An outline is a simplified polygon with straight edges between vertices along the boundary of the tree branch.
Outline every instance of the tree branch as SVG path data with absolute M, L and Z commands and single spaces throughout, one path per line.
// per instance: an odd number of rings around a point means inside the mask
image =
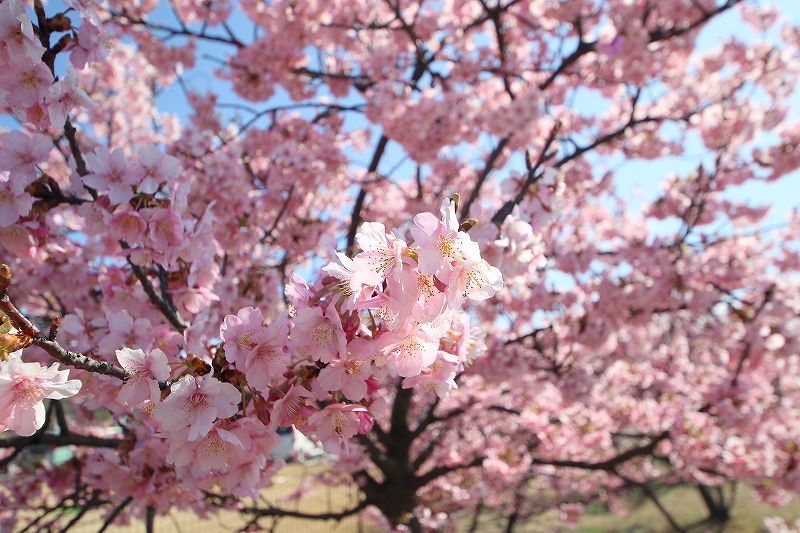
M 161 289 L 162 294 L 169 298 L 168 300 L 159 296 L 149 278 L 142 268 L 131 261 L 130 256 L 127 256 L 126 259 L 134 274 L 141 284 L 144 291 L 150 300 L 162 313 L 169 323 L 179 331 L 183 332 L 187 326 L 179 315 L 177 311 L 174 307 L 174 303 L 170 304 L 171 297 L 166 286 L 166 277 L 160 278 L 162 284 Z M 128 245 L 121 242 L 122 248 L 129 249 Z
M 357 231 L 362 219 L 361 214 L 363 206 L 367 193 L 365 188 L 361 187 L 359 191 L 355 202 L 353 208 L 347 235 L 347 239 L 346 250 L 351 250 L 354 244 Z M 384 153 L 388 140 L 387 135 L 381 135 L 373 153 L 371 161 L 367 170 L 368 173 L 373 173 L 377 171 L 381 159 Z
M 0 289 L 0 308 L 10 319 L 16 328 L 31 338 L 31 344 L 39 347 L 59 362 L 85 371 L 111 376 L 124 381 L 131 377 L 125 370 L 109 362 L 94 359 L 80 353 L 67 350 L 55 340 L 50 340 L 35 327 L 12 303 L 5 289 Z
M 477 200 L 484 182 L 492 170 L 503 150 L 510 140 L 510 136 L 506 136 L 500 140 L 496 146 L 489 155 L 483 168 L 478 176 L 474 186 L 469 196 L 463 206 L 460 219 L 462 222 L 468 218 L 472 204 Z

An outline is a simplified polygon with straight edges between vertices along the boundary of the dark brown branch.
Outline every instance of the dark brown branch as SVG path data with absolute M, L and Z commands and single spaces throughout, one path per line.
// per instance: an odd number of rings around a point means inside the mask
M 127 496 L 119 505 L 115 507 L 103 523 L 101 527 L 98 531 L 98 533 L 103 533 L 108 527 L 112 525 L 114 521 L 119 515 L 133 500 L 133 496 Z
M 57 341 L 49 339 L 36 328 L 14 305 L 4 290 L 0 290 L 0 308 L 10 319 L 16 328 L 32 339 L 32 345 L 38 346 L 59 362 L 82 370 L 111 376 L 124 381 L 129 378 L 129 374 L 123 369 L 108 362 L 94 359 L 77 352 L 73 352 L 64 348 Z
M 145 523 L 145 527 L 146 533 L 154 533 L 154 524 L 155 516 L 156 512 L 154 507 L 149 506 L 146 508 Z
M 263 508 L 246 507 L 238 510 L 240 513 L 255 515 L 261 517 L 290 517 L 311 520 L 341 520 L 347 517 L 355 514 L 361 511 L 371 504 L 370 499 L 364 499 L 354 507 L 340 512 L 318 513 L 306 513 L 273 507 Z
M 683 35 L 701 26 L 714 17 L 730 9 L 743 0 L 728 0 L 713 10 L 704 12 L 703 16 L 694 21 L 686 26 L 668 29 L 658 29 L 650 32 L 649 37 L 649 42 L 652 43 L 666 40 Z M 540 84 L 539 88 L 543 90 L 547 89 L 556 79 L 581 58 L 587 54 L 596 50 L 597 45 L 597 41 L 588 42 L 583 40 L 582 35 L 579 35 L 579 43 L 575 50 L 568 56 L 564 58 L 558 66 L 545 81 Z
M 520 188 L 515 197 L 507 201 L 497 212 L 492 219 L 495 224 L 500 225 L 511 213 L 514 207 L 522 201 L 530 188 L 542 175 L 539 171 L 543 164 L 554 155 L 550 150 L 561 127 L 561 123 L 557 121 L 554 125 L 544 144 L 537 160 L 535 164 L 531 165 L 528 161 L 526 152 L 527 173 L 526 180 Z
M 632 480 L 617 473 L 615 473 L 619 478 L 628 484 L 637 487 L 643 491 L 647 498 L 651 500 L 658 510 L 671 526 L 673 531 L 680 532 L 686 531 L 674 518 L 659 500 L 652 488 L 645 483 L 640 483 Z
M 18 436 L 0 439 L 0 448 L 9 448 L 22 449 L 26 447 L 41 444 L 57 446 L 78 446 L 108 448 L 114 448 L 118 446 L 122 443 L 122 439 L 113 439 L 84 435 L 80 435 L 71 433 L 65 434 L 38 433 L 27 437 Z
M 142 268 L 138 265 L 134 264 L 128 255 L 126 259 L 136 277 L 140 282 L 144 291 L 150 300 L 162 313 L 169 323 L 179 331 L 184 331 L 187 327 L 172 304 L 157 293 L 149 278 Z M 161 287 L 162 294 L 168 290 L 165 285 Z M 120 243 L 127 249 L 127 245 Z M 163 283 L 167 283 L 164 279 Z
M 460 220 L 463 222 L 468 219 L 471 207 L 478 197 L 481 189 L 486 179 L 492 170 L 503 150 L 510 140 L 510 136 L 506 136 L 500 140 L 496 146 L 489 155 L 483 168 L 478 176 L 474 186 L 462 209 Z
M 91 509 L 96 506 L 100 496 L 100 491 L 93 491 L 90 497 L 80 508 L 78 512 L 58 533 L 65 533 L 73 526 L 84 517 L 87 512 Z
M 205 32 L 205 28 L 201 31 L 193 31 L 184 25 L 180 28 L 175 28 L 136 17 L 125 12 L 121 12 L 109 10 L 109 14 L 114 18 L 122 19 L 121 24 L 126 23 L 141 26 L 151 30 L 165 32 L 169 37 L 180 36 L 190 37 L 234 46 L 238 48 L 242 48 L 246 45 L 230 33 L 227 37 L 209 34 Z
M 598 470 L 614 472 L 617 467 L 626 462 L 636 457 L 647 455 L 652 453 L 660 442 L 668 438 L 669 433 L 665 431 L 654 438 L 648 443 L 644 445 L 630 449 L 616 456 L 604 461 L 596 462 L 592 462 L 569 460 L 548 460 L 533 458 L 532 463 L 538 465 L 548 465 L 560 467 L 584 469 L 589 470 Z
M 442 476 L 450 473 L 456 471 L 480 466 L 484 462 L 484 457 L 477 457 L 468 463 L 452 466 L 442 466 L 436 467 L 422 475 L 414 478 L 414 483 L 417 487 L 421 487 Z
M 361 187 L 359 191 L 355 202 L 353 208 L 348 229 L 346 249 L 351 250 L 355 242 L 355 236 L 362 219 L 362 209 L 367 193 L 365 188 Z M 368 173 L 373 173 L 377 171 L 379 164 L 384 152 L 389 139 L 385 135 L 381 135 L 373 153 L 373 155 L 367 170 Z

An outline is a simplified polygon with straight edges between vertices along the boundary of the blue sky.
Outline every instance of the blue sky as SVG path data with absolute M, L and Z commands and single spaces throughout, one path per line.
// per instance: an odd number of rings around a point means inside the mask
M 651 199 L 658 194 L 662 180 L 670 173 L 685 174 L 695 169 L 700 161 L 707 160 L 707 155 L 696 137 L 687 140 L 686 155 L 649 161 L 617 158 L 603 162 L 616 170 L 615 183 L 620 194 L 635 208 L 640 205 L 639 199 Z M 728 193 L 731 199 L 742 199 L 754 204 L 770 204 L 774 209 L 767 223 L 785 220 L 788 210 L 800 206 L 800 180 L 796 174 L 772 183 L 757 183 L 735 188 Z M 199 46 L 198 65 L 183 76 L 189 88 L 203 92 L 210 89 L 220 95 L 220 102 L 245 103 L 234 95 L 227 83 L 213 76 L 214 61 L 203 56 L 223 57 L 230 52 L 230 47 L 204 43 Z M 752 29 L 742 23 L 736 10 L 731 10 L 715 19 L 704 27 L 698 39 L 699 50 L 712 49 L 732 34 L 746 39 L 764 37 L 753 33 Z M 165 91 L 159 98 L 159 109 L 185 116 L 187 108 L 183 94 L 176 85 Z M 582 92 L 575 100 L 575 106 L 581 110 L 600 109 L 609 104 L 590 92 Z M 784 0 L 773 4 L 778 6 L 784 16 L 795 23 L 800 23 L 800 0 Z M 250 37 L 252 24 L 239 12 L 234 17 L 231 26 L 234 33 L 246 39 Z M 391 143 L 380 168 L 385 171 L 395 166 L 404 156 L 397 146 Z M 165 2 L 151 15 L 151 19 L 174 26 L 175 20 Z M 796 90 L 791 103 L 793 117 L 800 117 L 800 90 Z M 401 165 L 397 168 L 396 179 L 405 179 L 414 170 L 410 164 Z M 365 165 L 370 154 L 350 154 L 355 164 Z M 269 105 L 280 105 L 289 101 L 280 91 L 272 100 Z M 361 118 L 350 113 L 348 120 L 352 126 L 363 126 Z M 760 142 L 776 137 L 766 134 Z M 257 104 L 256 108 L 269 107 L 268 104 Z M 247 118 L 247 113 L 241 113 L 242 118 Z M 598 166 L 598 174 L 602 167 Z
M 699 162 L 708 158 L 698 140 L 690 136 L 686 145 L 686 155 L 649 161 L 633 159 L 611 158 L 596 162 L 596 171 L 599 176 L 608 165 L 616 170 L 615 182 L 619 193 L 635 209 L 641 204 L 640 199 L 649 200 L 659 193 L 661 181 L 670 173 L 685 174 L 696 168 Z M 227 82 L 214 76 L 212 71 L 218 66 L 213 57 L 223 58 L 232 52 L 231 47 L 207 42 L 198 42 L 198 65 L 184 73 L 183 80 L 188 87 L 201 93 L 211 90 L 219 95 L 219 102 L 246 104 L 257 109 L 289 103 L 287 96 L 279 90 L 270 102 L 253 104 L 237 98 Z M 771 224 L 784 219 L 789 210 L 800 206 L 800 178 L 796 174 L 772 183 L 755 183 L 735 188 L 728 193 L 730 198 L 745 200 L 753 204 L 769 204 L 774 209 L 767 223 Z M 748 39 L 763 36 L 753 35 L 753 31 L 742 23 L 736 10 L 730 10 L 705 26 L 699 37 L 699 50 L 707 50 L 716 46 L 728 36 L 733 34 Z M 176 114 L 184 122 L 189 110 L 185 96 L 176 83 L 162 92 L 157 100 L 160 111 Z M 409 179 L 413 171 L 412 165 L 402 163 L 404 156 L 396 144 L 391 142 L 380 167 L 384 172 L 396 166 L 395 179 Z M 252 38 L 252 25 L 239 10 L 235 10 L 230 26 L 234 33 L 246 42 Z M 608 103 L 590 92 L 582 91 L 575 100 L 575 106 L 583 111 L 603 109 Z M 800 24 L 800 0 L 782 0 L 774 3 L 789 20 Z M 148 17 L 152 21 L 175 27 L 177 23 L 166 1 L 162 1 L 155 11 Z M 370 153 L 347 153 L 355 166 L 366 166 Z M 800 90 L 795 90 L 791 104 L 793 117 L 800 118 Z M 365 123 L 361 117 L 352 113 L 347 115 L 349 127 L 362 127 Z M 60 8 L 60 1 L 51 1 L 48 5 L 48 13 L 56 13 Z M 247 113 L 228 110 L 225 115 L 232 116 L 236 113 L 244 120 L 250 117 Z M 759 143 L 776 138 L 768 133 L 763 135 Z M 170 43 L 181 44 L 183 38 L 177 37 Z M 211 28 L 209 33 L 222 33 L 220 28 Z M 10 126 L 9 120 L 1 120 L 0 124 Z M 62 58 L 59 64 L 59 71 L 64 63 Z

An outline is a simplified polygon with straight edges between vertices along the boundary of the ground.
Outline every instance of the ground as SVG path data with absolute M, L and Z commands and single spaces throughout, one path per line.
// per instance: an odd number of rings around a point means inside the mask
M 514 530 L 520 533 L 574 531 L 578 533 L 618 532 L 635 533 L 660 533 L 672 530 L 653 504 L 647 502 L 632 510 L 628 516 L 614 516 L 598 508 L 591 509 L 573 530 L 560 525 L 557 513 L 548 513 L 519 526 Z M 770 516 L 781 516 L 792 521 L 800 516 L 800 501 L 796 501 L 786 507 L 777 509 L 755 501 L 749 488 L 741 487 L 737 492 L 732 521 L 724 529 L 725 533 L 747 533 L 764 531 L 763 518 Z M 225 512 L 203 520 L 190 513 L 175 511 L 170 516 L 156 518 L 155 529 L 156 533 L 211 533 L 237 531 L 246 523 L 238 513 Z M 284 533 L 373 533 L 377 531 L 367 519 L 351 517 L 340 522 L 307 521 L 288 518 L 282 519 L 273 530 L 269 520 L 261 521 L 261 530 Z M 357 492 L 347 487 L 331 488 L 317 485 L 297 502 L 281 502 L 280 507 L 312 513 L 321 513 L 340 510 L 354 501 Z M 700 521 L 705 515 L 705 510 L 699 497 L 693 489 L 672 489 L 661 495 L 661 500 L 680 524 L 685 525 Z M 286 467 L 277 474 L 274 486 L 263 493 L 264 501 L 275 504 L 293 492 L 311 475 L 324 471 L 324 465 L 302 465 L 294 464 Z M 102 524 L 102 516 L 98 513 L 86 515 L 71 531 L 79 533 L 95 533 Z M 481 520 L 478 532 L 502 531 L 504 523 L 489 514 Z M 140 533 L 145 529 L 141 523 L 133 523 L 127 526 L 111 527 L 107 531 L 123 533 L 132 532 Z M 705 527 L 694 531 L 720 531 L 719 528 Z

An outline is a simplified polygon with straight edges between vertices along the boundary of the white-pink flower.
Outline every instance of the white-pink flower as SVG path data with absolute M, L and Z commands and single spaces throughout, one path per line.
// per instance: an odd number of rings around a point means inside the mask
M 362 251 L 354 257 L 352 268 L 355 281 L 368 285 L 375 286 L 381 283 L 386 277 L 391 276 L 397 281 L 403 268 L 402 253 L 407 247 L 406 243 L 402 240 L 386 233 L 385 225 L 378 222 L 368 222 L 363 224 L 356 236 L 356 241 Z
M 271 381 L 283 375 L 290 363 L 290 356 L 286 346 L 289 330 L 285 315 L 269 325 L 264 331 L 260 341 L 247 355 L 244 362 L 244 370 L 248 383 L 258 390 L 263 390 L 269 385 Z
M 225 343 L 225 358 L 236 366 L 242 372 L 245 368 L 245 357 L 261 342 L 265 332 L 263 325 L 263 316 L 260 309 L 253 307 L 246 307 L 239 310 L 236 315 L 226 315 L 220 328 L 220 337 Z
M 133 197 L 132 185 L 135 179 L 129 172 L 126 157 L 121 149 L 116 149 L 110 152 L 104 146 L 96 149 L 94 153 L 86 154 L 86 162 L 91 173 L 83 177 L 83 182 L 88 186 L 103 192 L 108 191 L 108 196 L 112 203 L 119 204 L 127 202 Z
M 66 76 L 51 86 L 49 93 L 45 100 L 51 123 L 55 128 L 60 128 L 64 125 L 69 114 L 72 109 L 78 107 L 89 109 L 95 106 L 89 98 L 87 94 L 80 88 L 76 73 L 74 69 L 70 68 L 67 72 Z
M 450 276 L 448 287 L 448 304 L 450 308 L 459 308 L 464 297 L 480 301 L 493 297 L 504 285 L 501 271 L 482 259 L 464 261 Z
M 341 319 L 333 305 L 328 305 L 324 313 L 319 307 L 306 308 L 298 310 L 297 315 L 294 320 L 295 326 L 292 332 L 292 345 L 297 352 L 303 356 L 326 363 L 331 361 L 335 355 L 346 353 L 346 338 L 342 326 Z
M 326 450 L 332 453 L 340 453 L 347 441 L 358 433 L 361 426 L 361 420 L 358 413 L 366 413 L 367 409 L 360 405 L 354 404 L 335 403 L 328 405 L 323 409 L 310 417 L 308 423 Z
M 401 377 L 409 377 L 418 375 L 423 368 L 433 363 L 436 359 L 438 347 L 438 343 L 421 330 L 413 323 L 399 341 L 390 344 L 383 349 L 383 353 L 387 355 L 388 367 L 392 369 Z
M 25 5 L 18 0 L 6 0 L 0 4 L 0 43 L 5 45 L 8 56 L 21 58 L 26 57 L 32 60 L 39 61 L 45 50 L 34 33 L 32 24 L 25 10 Z
M 31 107 L 42 102 L 47 95 L 54 80 L 52 73 L 44 63 L 25 56 L 11 58 L 5 65 L 4 71 L 0 73 L 0 88 L 7 93 L 6 99 L 10 105 L 25 108 Z
M 139 211 L 144 215 L 148 222 L 148 234 L 152 246 L 156 251 L 165 252 L 176 249 L 182 244 L 184 236 L 184 229 L 181 219 L 175 211 L 171 208 L 152 208 Z
M 81 381 L 68 379 L 69 370 L 59 370 L 59 363 L 54 363 L 49 367 L 45 367 L 35 362 L 24 362 L 18 357 L 11 357 L 6 363 L 0 363 L 0 429 L 9 429 L 23 436 L 30 436 L 43 426 L 45 418 L 44 399 L 58 400 L 74 396 L 81 389 Z
M 341 390 L 347 398 L 353 401 L 360 401 L 367 393 L 367 380 L 371 374 L 371 362 L 366 358 L 349 355 L 343 359 L 335 358 L 319 372 L 318 383 L 324 391 L 336 391 Z
M 411 229 L 418 255 L 418 263 L 423 273 L 437 275 L 444 281 L 447 279 L 451 268 L 466 260 L 480 258 L 479 246 L 465 233 L 458 230 L 459 226 L 453 202 L 446 199 L 443 203 L 441 209 L 441 220 L 436 218 L 432 213 L 420 213 L 414 217 L 414 225 Z
M 99 341 L 98 345 L 101 352 L 110 353 L 120 346 L 131 346 L 147 348 L 152 341 L 151 336 L 152 330 L 152 326 L 149 320 L 145 318 L 138 318 L 134 319 L 127 311 L 123 310 L 112 313 L 108 317 L 108 322 L 109 332 Z
M 158 403 L 160 399 L 159 383 L 168 379 L 170 372 L 166 355 L 161 349 L 154 349 L 147 354 L 141 349 L 124 348 L 115 352 L 121 366 L 130 373 L 130 378 L 124 383 L 117 397 L 121 403 L 136 406 L 149 399 L 152 403 Z
M 209 429 L 199 437 L 191 438 L 191 430 L 181 429 L 171 435 L 169 452 L 166 457 L 167 462 L 177 467 L 184 467 L 189 468 L 193 475 L 202 475 L 212 471 L 219 470 L 232 465 L 236 459 L 241 457 L 245 450 L 245 446 L 236 434 L 222 427 L 228 425 L 223 420 L 213 425 L 209 424 Z
M 362 283 L 354 277 L 353 260 L 340 252 L 335 252 L 338 262 L 332 262 L 323 267 L 322 270 L 331 276 L 339 280 L 338 285 L 339 292 L 345 297 L 344 310 L 352 310 L 356 308 L 356 302 L 362 297 Z
M 28 135 L 19 131 L 11 131 L 2 135 L 0 142 L 0 171 L 9 171 L 9 178 L 13 192 L 19 194 L 24 192 L 25 188 L 37 178 L 36 165 L 47 160 L 49 153 L 53 146 L 51 140 L 40 134 Z
M 174 157 L 163 154 L 156 145 L 148 144 L 139 147 L 136 152 L 137 156 L 131 167 L 132 178 L 139 191 L 148 194 L 154 194 L 162 183 L 170 184 L 181 172 L 180 162 Z
M 16 192 L 12 181 L 3 181 L 0 177 L 0 227 L 9 226 L 16 223 L 20 217 L 28 215 L 35 199 L 25 192 Z
M 187 440 L 194 441 L 208 433 L 217 418 L 226 418 L 234 415 L 238 410 L 238 404 L 241 398 L 239 390 L 231 384 L 220 381 L 208 374 L 198 378 L 192 375 L 184 376 L 178 381 L 172 384 L 170 393 L 155 410 L 154 415 L 164 431 L 171 432 L 181 430 L 188 427 Z

